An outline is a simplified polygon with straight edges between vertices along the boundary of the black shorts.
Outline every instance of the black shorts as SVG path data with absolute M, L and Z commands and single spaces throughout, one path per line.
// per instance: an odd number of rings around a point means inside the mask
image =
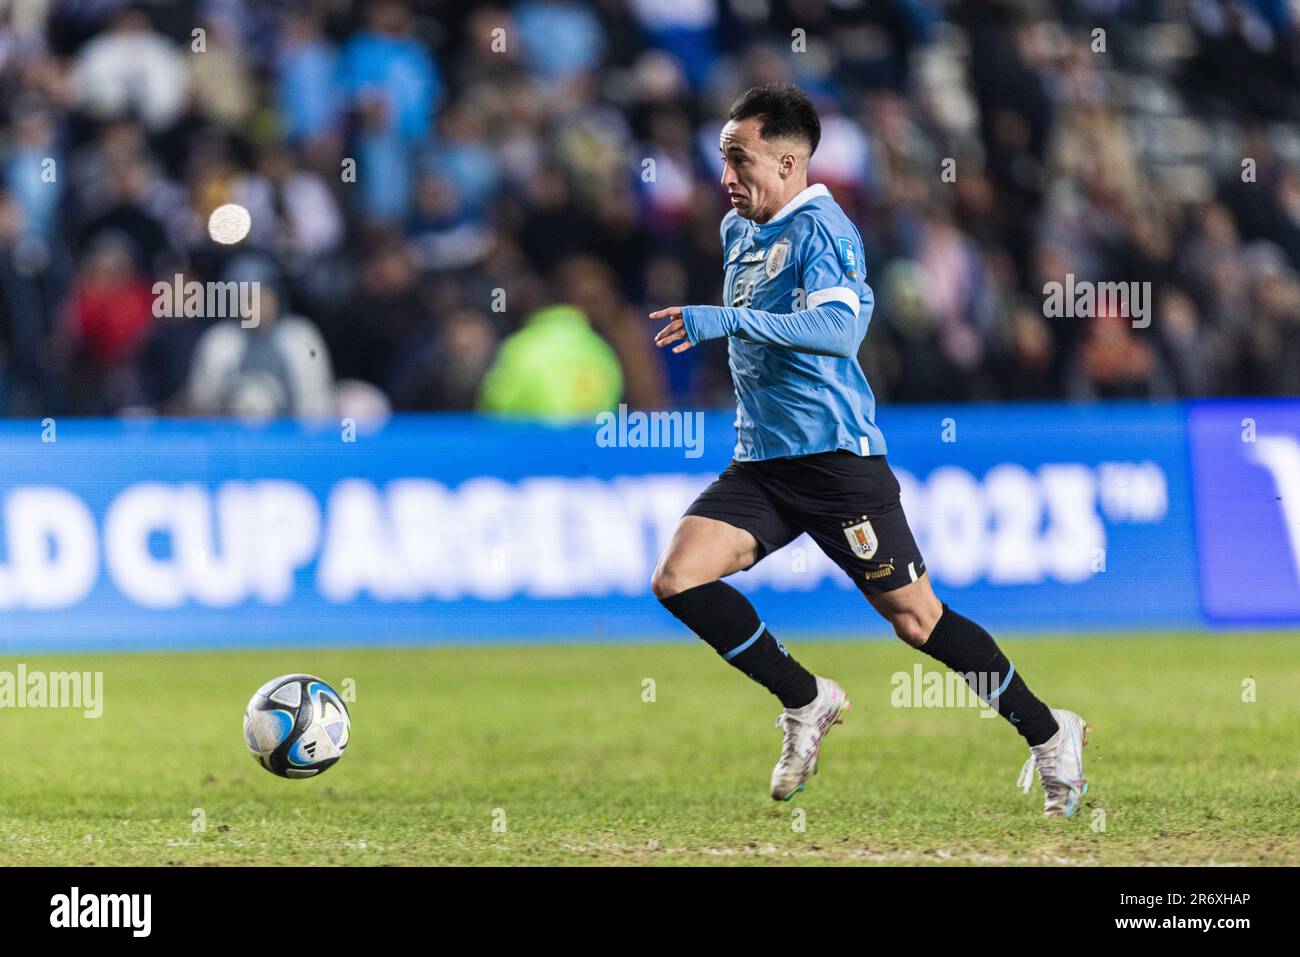
M 867 596 L 891 591 L 916 580 L 926 569 L 901 507 L 900 487 L 884 455 L 864 457 L 842 450 L 805 456 L 750 462 L 734 462 L 694 501 L 685 514 L 718 520 L 750 532 L 758 542 L 760 559 L 781 548 L 805 531 Z

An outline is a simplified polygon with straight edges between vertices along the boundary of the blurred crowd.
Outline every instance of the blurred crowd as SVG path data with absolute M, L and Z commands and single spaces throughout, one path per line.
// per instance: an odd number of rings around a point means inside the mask
M 795 81 L 815 97 L 824 131 L 810 179 L 827 184 L 861 231 L 877 307 L 860 358 L 881 401 L 1295 393 L 1300 382 L 1300 24 L 1289 0 L 537 0 L 492 4 L 391 0 L 0 0 L 0 414 L 382 414 L 388 410 L 466 410 L 565 414 L 625 403 L 641 408 L 728 406 L 733 397 L 720 343 L 672 356 L 653 349 L 651 309 L 721 300 L 719 127 L 733 98 L 754 83 Z M 229 317 L 159 318 L 154 283 L 259 281 L 263 294 L 256 328 Z M 1085 318 L 1046 315 L 1044 286 L 1070 277 L 1097 282 L 1151 282 L 1152 311 L 1144 329 L 1121 309 Z M 208 236 L 209 214 L 228 202 L 248 209 L 252 230 L 226 246 Z

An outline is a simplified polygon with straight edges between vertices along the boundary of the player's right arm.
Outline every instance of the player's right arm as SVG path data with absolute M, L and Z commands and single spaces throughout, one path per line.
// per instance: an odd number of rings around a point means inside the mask
M 673 351 L 680 352 L 702 341 L 730 336 L 811 354 L 840 357 L 855 356 L 859 337 L 857 333 L 857 312 L 842 300 L 831 300 L 807 309 L 793 313 L 776 313 L 747 308 L 704 306 L 674 307 L 651 314 L 651 318 L 675 318 L 656 338 L 656 344 L 661 347 L 686 340 Z
M 808 231 L 797 243 L 798 286 L 804 291 L 808 308 L 794 313 L 777 313 L 749 308 L 702 306 L 677 307 L 652 314 L 652 318 L 677 317 L 655 339 L 660 347 L 677 343 L 673 352 L 680 352 L 702 341 L 730 336 L 810 354 L 848 358 L 855 355 L 867 325 L 861 319 L 864 308 L 869 318 L 873 305 L 869 290 L 865 304 L 858 295 L 861 254 L 857 234 L 843 217 L 829 218 L 820 215 L 806 217 L 802 222 Z M 726 223 L 724 219 L 723 240 L 726 249 Z

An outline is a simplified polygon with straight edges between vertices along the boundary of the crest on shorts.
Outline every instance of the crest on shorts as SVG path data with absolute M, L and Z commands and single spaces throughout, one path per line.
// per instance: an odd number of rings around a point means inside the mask
M 785 266 L 788 260 L 791 247 L 790 241 L 782 241 L 773 245 L 767 258 L 765 265 L 766 273 L 769 279 L 775 278 Z
M 843 529 L 851 549 L 859 559 L 870 559 L 876 554 L 879 544 L 877 537 L 870 521 L 865 518 L 853 524 L 847 525 Z

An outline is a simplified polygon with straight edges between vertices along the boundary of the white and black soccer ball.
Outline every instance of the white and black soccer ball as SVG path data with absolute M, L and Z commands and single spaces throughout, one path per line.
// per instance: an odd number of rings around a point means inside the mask
M 286 778 L 316 777 L 335 764 L 344 753 L 350 737 L 350 718 L 346 706 L 337 691 L 319 677 L 305 674 L 279 676 L 264 684 L 250 699 L 244 718 L 244 739 L 253 757 L 267 770 Z

